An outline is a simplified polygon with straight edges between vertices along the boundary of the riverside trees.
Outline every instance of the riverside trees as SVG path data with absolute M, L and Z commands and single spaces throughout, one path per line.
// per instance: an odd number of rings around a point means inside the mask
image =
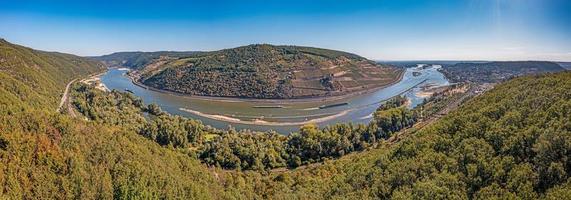
M 466 199 L 513 198 L 530 199 L 546 197 L 552 198 L 565 197 L 569 190 L 570 159 L 567 152 L 571 152 L 571 72 L 556 74 L 517 78 L 498 86 L 494 89 L 465 103 L 457 110 L 438 121 L 393 144 L 380 143 L 378 147 L 357 155 L 345 156 L 349 153 L 366 149 L 389 137 L 400 128 L 409 126 L 412 121 L 418 119 L 416 110 L 408 110 L 403 107 L 403 99 L 395 98 L 376 111 L 374 120 L 368 125 L 339 124 L 321 129 L 314 125 L 304 125 L 298 132 L 285 136 L 274 133 L 263 134 L 246 131 L 241 132 L 202 129 L 202 141 L 178 143 L 179 139 L 163 144 L 185 152 L 186 146 L 197 150 L 193 153 L 206 164 L 227 169 L 239 169 L 228 174 L 226 187 L 249 191 L 241 182 L 245 181 L 261 188 L 253 192 L 264 197 L 281 196 L 287 193 L 297 196 L 327 198 L 350 195 L 365 196 L 375 198 L 451 198 Z M 284 167 L 293 167 L 323 161 L 322 165 L 307 169 L 267 175 L 267 170 Z M 161 117 L 151 115 L 147 120 L 154 120 Z M 218 136 L 205 139 L 206 134 L 214 134 Z M 338 156 L 339 160 L 327 161 Z
M 144 105 L 140 99 L 129 93 L 114 91 L 107 93 L 83 84 L 76 84 L 72 93 L 75 105 L 79 111 L 89 119 L 100 123 L 124 126 L 139 133 L 163 146 L 172 146 L 176 148 L 189 148 L 198 149 L 199 158 L 209 165 L 219 166 L 228 169 L 257 170 L 264 170 L 285 167 L 293 167 L 322 161 L 328 158 L 336 158 L 355 151 L 361 151 L 381 140 L 390 137 L 393 133 L 410 126 L 417 120 L 416 111 L 408 109 L 405 105 L 407 99 L 403 97 L 396 97 L 388 101 L 374 113 L 374 120 L 368 125 L 338 124 L 321 129 L 311 123 L 301 127 L 299 131 L 286 136 L 274 132 L 262 133 L 249 131 L 221 130 L 208 129 L 198 121 L 172 115 L 162 112 L 156 104 Z M 204 136 L 208 134 L 217 136 L 207 141 Z

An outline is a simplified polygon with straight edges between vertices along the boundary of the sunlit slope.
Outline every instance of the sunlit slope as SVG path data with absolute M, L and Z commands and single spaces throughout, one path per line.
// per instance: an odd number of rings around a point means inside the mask
M 154 62 L 158 59 L 174 59 L 182 57 L 186 57 L 200 52 L 188 51 L 179 52 L 175 51 L 158 51 L 156 52 L 118 52 L 107 55 L 91 57 L 93 59 L 103 62 L 106 66 L 113 67 L 125 67 L 133 69 L 140 69 L 145 67 L 145 66 Z
M 110 126 L 86 121 L 82 118 L 74 118 L 54 111 L 67 82 L 102 70 L 101 65 L 80 57 L 64 54 L 38 51 L 1 41 L 0 74 L 0 199 L 149 199 L 192 199 L 221 198 L 223 189 L 201 163 L 184 152 L 162 147 L 130 130 L 128 126 Z
M 17 45 L 8 42 L 0 39 L 0 114 L 5 114 L 9 112 L 17 112 L 24 108 L 44 108 L 55 109 L 60 96 L 63 92 L 67 83 L 73 79 L 104 70 L 100 63 L 88 59 L 68 54 L 40 51 Z
M 271 193 L 277 196 L 300 196 L 306 198 L 322 198 L 329 199 L 333 197 L 417 199 L 490 199 L 497 196 L 503 199 L 549 197 L 553 199 L 567 198 L 571 191 L 570 177 L 571 172 L 571 77 L 570 71 L 557 74 L 518 78 L 499 85 L 485 94 L 469 101 L 456 111 L 404 140 L 394 144 L 387 144 L 379 149 L 347 156 L 318 167 L 310 167 L 274 177 L 279 181 L 270 186 Z
M 151 87 L 185 94 L 211 96 L 255 98 L 293 98 L 337 95 L 367 89 L 385 86 L 393 83 L 399 79 L 401 71 L 395 68 L 375 63 L 375 62 L 353 54 L 339 51 L 307 47 L 267 45 L 252 45 L 211 52 L 204 52 L 177 59 L 149 65 L 140 71 L 140 82 Z
M 60 93 L 67 81 L 84 75 L 78 71 L 76 75 L 62 75 L 64 80 L 56 80 L 57 74 L 47 73 L 43 75 L 18 72 L 18 66 L 33 72 L 38 69 L 28 67 L 21 62 L 11 65 L 15 69 L 2 68 L 2 82 L 3 106 L 7 108 L 0 115 L 0 198 L 13 199 L 249 199 L 415 199 L 490 199 L 494 197 L 530 199 L 564 199 L 570 195 L 571 153 L 571 72 L 517 78 L 500 84 L 490 91 L 467 102 L 451 114 L 398 142 L 381 144 L 378 148 L 344 156 L 339 159 L 297 168 L 290 171 L 283 169 L 272 171 L 244 171 L 224 170 L 214 167 L 210 169 L 197 160 L 196 149 L 176 147 L 172 145 L 162 146 L 142 136 L 126 123 L 119 126 L 73 118 L 42 108 L 56 106 L 58 96 L 47 92 L 51 90 Z M 308 141 L 309 149 L 322 149 L 319 141 Z M 26 94 L 42 100 L 30 101 L 16 94 Z M 13 53 L 12 60 L 28 60 Z M 60 89 L 53 89 L 39 84 L 50 84 Z M 36 92 L 34 88 L 45 88 L 44 93 Z M 105 115 L 126 115 L 123 111 Z M 49 55 L 43 59 L 55 59 Z M 26 89 L 14 89 L 11 85 Z

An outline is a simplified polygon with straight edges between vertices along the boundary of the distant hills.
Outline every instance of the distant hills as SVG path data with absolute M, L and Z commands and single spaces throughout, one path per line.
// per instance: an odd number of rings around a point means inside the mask
M 156 89 L 192 95 L 255 98 L 274 98 L 278 99 L 329 96 L 339 95 L 361 90 L 384 86 L 397 80 L 400 70 L 395 68 L 402 68 L 413 67 L 420 63 L 443 65 L 442 71 L 452 82 L 460 82 L 465 81 L 483 83 L 495 83 L 519 76 L 549 72 L 556 72 L 571 69 L 571 64 L 567 62 L 531 61 L 384 61 L 374 62 L 354 54 L 339 51 L 309 47 L 291 46 L 278 46 L 263 44 L 261 45 L 252 45 L 210 52 L 192 51 L 120 52 L 91 58 L 102 62 L 109 67 L 126 67 L 136 70 L 132 75 L 141 83 Z
M 442 71 L 451 81 L 456 82 L 465 81 L 483 83 L 494 83 L 515 77 L 526 75 L 543 73 L 564 71 L 566 69 L 554 62 L 542 61 L 505 61 L 503 62 L 494 62 L 472 63 L 460 63 L 449 65 L 443 65 Z
M 375 62 L 354 54 L 339 51 L 309 47 L 289 46 L 279 46 L 260 44 L 208 52 L 119 53 L 100 57 L 96 59 L 105 61 L 108 65 L 121 65 L 138 70 L 132 73 L 140 83 L 158 89 L 185 94 L 195 95 L 252 98 L 265 98 L 280 99 L 340 95 L 356 91 L 384 86 L 396 82 L 400 77 L 402 70 Z
M 564 68 L 568 70 L 571 70 L 571 62 L 559 62 L 558 64 Z
M 134 69 L 138 69 L 150 64 L 153 60 L 161 58 L 177 58 L 189 56 L 200 52 L 196 51 L 159 51 L 155 52 L 121 52 L 113 53 L 108 55 L 89 57 L 102 62 L 106 65 L 110 67 L 126 67 Z

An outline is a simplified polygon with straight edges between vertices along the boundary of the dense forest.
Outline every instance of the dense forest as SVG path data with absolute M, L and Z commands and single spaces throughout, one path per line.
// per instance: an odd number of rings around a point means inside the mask
M 571 72 L 518 78 L 499 85 L 494 89 L 469 101 L 442 119 L 410 135 L 396 143 L 383 142 L 376 148 L 360 153 L 347 155 L 337 160 L 326 160 L 323 164 L 286 172 L 271 173 L 269 177 L 248 173 L 228 178 L 236 187 L 245 183 L 253 183 L 263 198 L 290 198 L 319 199 L 346 198 L 367 199 L 371 198 L 418 199 L 567 199 L 571 190 L 569 161 L 568 154 L 571 147 Z
M 224 192 L 224 188 L 203 165 L 183 152 L 162 147 L 155 142 L 149 140 L 130 129 L 122 127 L 134 125 L 136 120 L 122 118 L 122 125 L 114 125 L 91 122 L 56 112 L 57 103 L 68 82 L 75 79 L 87 77 L 92 74 L 102 72 L 104 68 L 100 63 L 76 56 L 65 54 L 39 51 L 16 45 L 0 40 L 0 199 L 125 199 L 156 198 L 169 199 L 179 198 L 188 199 L 206 199 L 230 197 L 239 195 Z M 91 111 L 94 116 L 106 118 L 112 115 L 108 113 Z M 114 113 L 115 117 L 121 113 Z
M 379 64 L 356 55 L 338 51 L 306 47 L 288 46 L 277 46 L 265 45 L 252 45 L 217 51 L 199 53 L 185 57 L 157 64 L 150 65 L 131 74 L 136 79 L 143 84 L 158 89 L 185 94 L 207 96 L 239 97 L 250 98 L 271 98 L 276 99 L 321 96 L 326 96 L 390 84 L 399 79 L 401 71 L 395 68 Z
M 67 82 L 102 70 L 97 64 L 79 57 L 31 50 L 2 41 L 0 60 L 2 64 L 0 88 L 2 92 L 0 122 L 0 197 L 10 199 L 366 199 L 567 199 L 571 193 L 571 82 L 571 72 L 520 77 L 497 85 L 494 89 L 467 101 L 459 108 L 437 121 L 417 130 L 408 128 L 398 141 L 388 140 L 400 128 L 409 127 L 419 112 L 403 108 L 403 99 L 395 98 L 376 111 L 374 123 L 367 126 L 343 124 L 324 128 L 308 125 L 287 136 L 270 133 L 239 134 L 232 130 L 214 130 L 194 120 L 166 114 L 153 104 L 147 105 L 131 94 L 114 91 L 106 93 L 81 84 L 73 84 L 72 103 L 80 117 L 55 112 L 57 101 Z M 58 70 L 51 63 L 69 63 L 84 63 L 80 65 L 68 65 L 53 73 L 44 70 Z M 361 138 L 374 138 L 376 142 L 357 141 Z M 298 165 L 303 165 L 293 169 L 281 168 Z M 208 149 L 221 153 L 210 154 Z M 289 155 L 278 157 L 283 152 Z
M 195 149 L 194 153 L 207 165 L 229 169 L 256 170 L 260 171 L 284 167 L 293 168 L 303 165 L 322 161 L 328 158 L 336 158 L 352 152 L 364 150 L 375 145 L 378 141 L 389 138 L 392 134 L 402 129 L 412 126 L 417 120 L 417 116 L 420 109 L 410 110 L 405 105 L 407 99 L 399 96 L 389 100 L 375 112 L 373 122 L 367 126 L 363 125 L 341 124 L 321 129 L 311 124 L 301 127 L 300 131 L 286 136 L 271 132 L 265 133 L 261 132 L 226 130 L 218 130 L 204 126 L 201 122 L 162 112 L 156 104 L 150 104 L 145 106 L 141 99 L 130 93 L 117 91 L 105 92 L 84 84 L 75 84 L 72 91 L 73 103 L 79 112 L 89 120 L 108 125 L 117 125 L 136 132 L 161 145 L 184 149 Z M 208 134 L 210 139 L 205 139 Z

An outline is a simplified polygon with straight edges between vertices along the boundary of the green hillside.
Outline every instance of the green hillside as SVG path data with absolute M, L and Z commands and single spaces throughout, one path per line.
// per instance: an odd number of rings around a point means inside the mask
M 310 125 L 289 136 L 298 156 L 302 154 L 308 164 L 293 169 L 277 168 L 270 170 L 253 167 L 249 170 L 225 170 L 217 166 L 235 162 L 245 166 L 283 164 L 273 149 L 283 148 L 278 142 L 288 138 L 274 134 L 248 133 L 241 135 L 234 131 L 213 130 L 194 120 L 165 114 L 152 104 L 146 105 L 132 94 L 115 91 L 106 93 L 78 83 L 73 86 L 74 105 L 81 118 L 53 112 L 60 94 L 68 81 L 101 70 L 80 57 L 37 51 L 3 42 L 2 62 L 12 60 L 9 68 L 2 64 L 0 88 L 3 102 L 0 114 L 0 198 L 5 199 L 390 199 L 567 199 L 571 193 L 571 72 L 522 77 L 502 83 L 484 94 L 467 101 L 460 108 L 441 119 L 419 130 L 411 129 L 398 140 L 386 140 L 394 131 L 409 125 L 411 113 L 402 107 L 403 99 L 397 99 L 378 111 L 375 117 L 377 130 L 387 129 L 376 140 L 377 145 L 365 146 L 360 150 L 347 153 L 350 148 L 372 141 L 366 127 L 342 124 L 323 129 Z M 74 69 L 56 67 L 55 63 L 66 64 L 61 58 L 67 58 L 83 64 Z
M 158 51 L 156 52 L 120 52 L 114 53 L 107 55 L 90 57 L 93 59 L 103 62 L 106 66 L 111 67 L 125 67 L 133 69 L 141 69 L 150 64 L 157 59 L 164 58 L 177 59 L 175 58 L 186 57 L 200 52 L 190 51 L 184 51 L 180 52 L 174 51 Z
M 252 45 L 211 52 L 205 52 L 174 60 L 170 60 L 149 65 L 133 74 L 141 83 L 154 88 L 191 95 L 257 98 L 292 98 L 336 95 L 383 86 L 393 83 L 400 78 L 400 70 L 390 67 L 381 65 L 356 55 L 344 52 L 316 48 L 292 46 L 263 45 Z
M 54 52 L 47 52 L 35 50 L 10 43 L 0 38 L 0 114 L 4 114 L 21 111 L 22 109 L 33 108 L 48 108 L 54 110 L 68 82 L 76 78 L 103 71 L 105 67 L 98 62 L 72 55 Z
M 102 64 L 81 57 L 65 54 L 39 51 L 12 44 L 2 40 L 0 46 L 0 199 L 135 199 L 143 197 L 155 199 L 162 198 L 204 199 L 222 197 L 223 188 L 200 162 L 183 152 L 162 147 L 127 128 L 90 122 L 54 112 L 61 94 L 69 81 L 103 71 Z
M 519 78 L 500 85 L 483 95 L 469 101 L 456 111 L 413 135 L 395 144 L 386 144 L 378 149 L 345 157 L 339 160 L 328 162 L 324 165 L 275 176 L 274 179 L 285 180 L 279 185 L 270 185 L 271 193 L 279 196 L 285 193 L 306 198 L 321 198 L 328 199 L 341 196 L 351 198 L 440 199 L 567 199 L 571 191 L 571 164 L 570 160 L 571 138 L 571 72 L 563 72 L 558 74 Z
M 286 137 L 270 133 L 258 133 L 212 130 L 202 129 L 199 123 L 161 115 L 147 125 L 135 126 L 141 122 L 127 122 L 136 119 L 137 112 L 147 112 L 154 109 L 141 107 L 139 111 L 125 106 L 125 102 L 141 103 L 130 97 L 116 94 L 106 97 L 86 92 L 85 97 L 92 96 L 99 100 L 93 102 L 108 102 L 111 107 L 98 105 L 84 107 L 84 113 L 101 113 L 90 117 L 105 124 L 131 124 L 131 128 L 143 130 L 139 133 L 163 146 L 181 149 L 192 149 L 205 164 L 228 169 L 249 169 L 245 171 L 227 171 L 214 174 L 227 190 L 240 193 L 241 197 L 321 199 L 341 198 L 450 199 L 524 199 L 549 198 L 558 199 L 566 196 L 571 191 L 569 154 L 571 145 L 571 71 L 562 73 L 518 78 L 499 85 L 483 95 L 470 100 L 458 109 L 440 120 L 417 131 L 409 131 L 401 141 L 385 140 L 392 135 L 390 129 L 408 125 L 410 113 L 399 109 L 402 101 L 395 101 L 395 107 L 389 105 L 376 113 L 374 123 L 367 127 L 341 124 L 321 129 L 309 125 Z M 389 127 L 377 137 L 373 127 Z M 288 170 L 283 167 L 288 165 L 298 168 Z M 376 148 L 370 140 L 376 140 L 379 144 Z M 208 140 L 206 135 L 218 135 Z M 128 100 L 114 101 L 116 97 Z M 117 116 L 117 112 L 126 114 Z

